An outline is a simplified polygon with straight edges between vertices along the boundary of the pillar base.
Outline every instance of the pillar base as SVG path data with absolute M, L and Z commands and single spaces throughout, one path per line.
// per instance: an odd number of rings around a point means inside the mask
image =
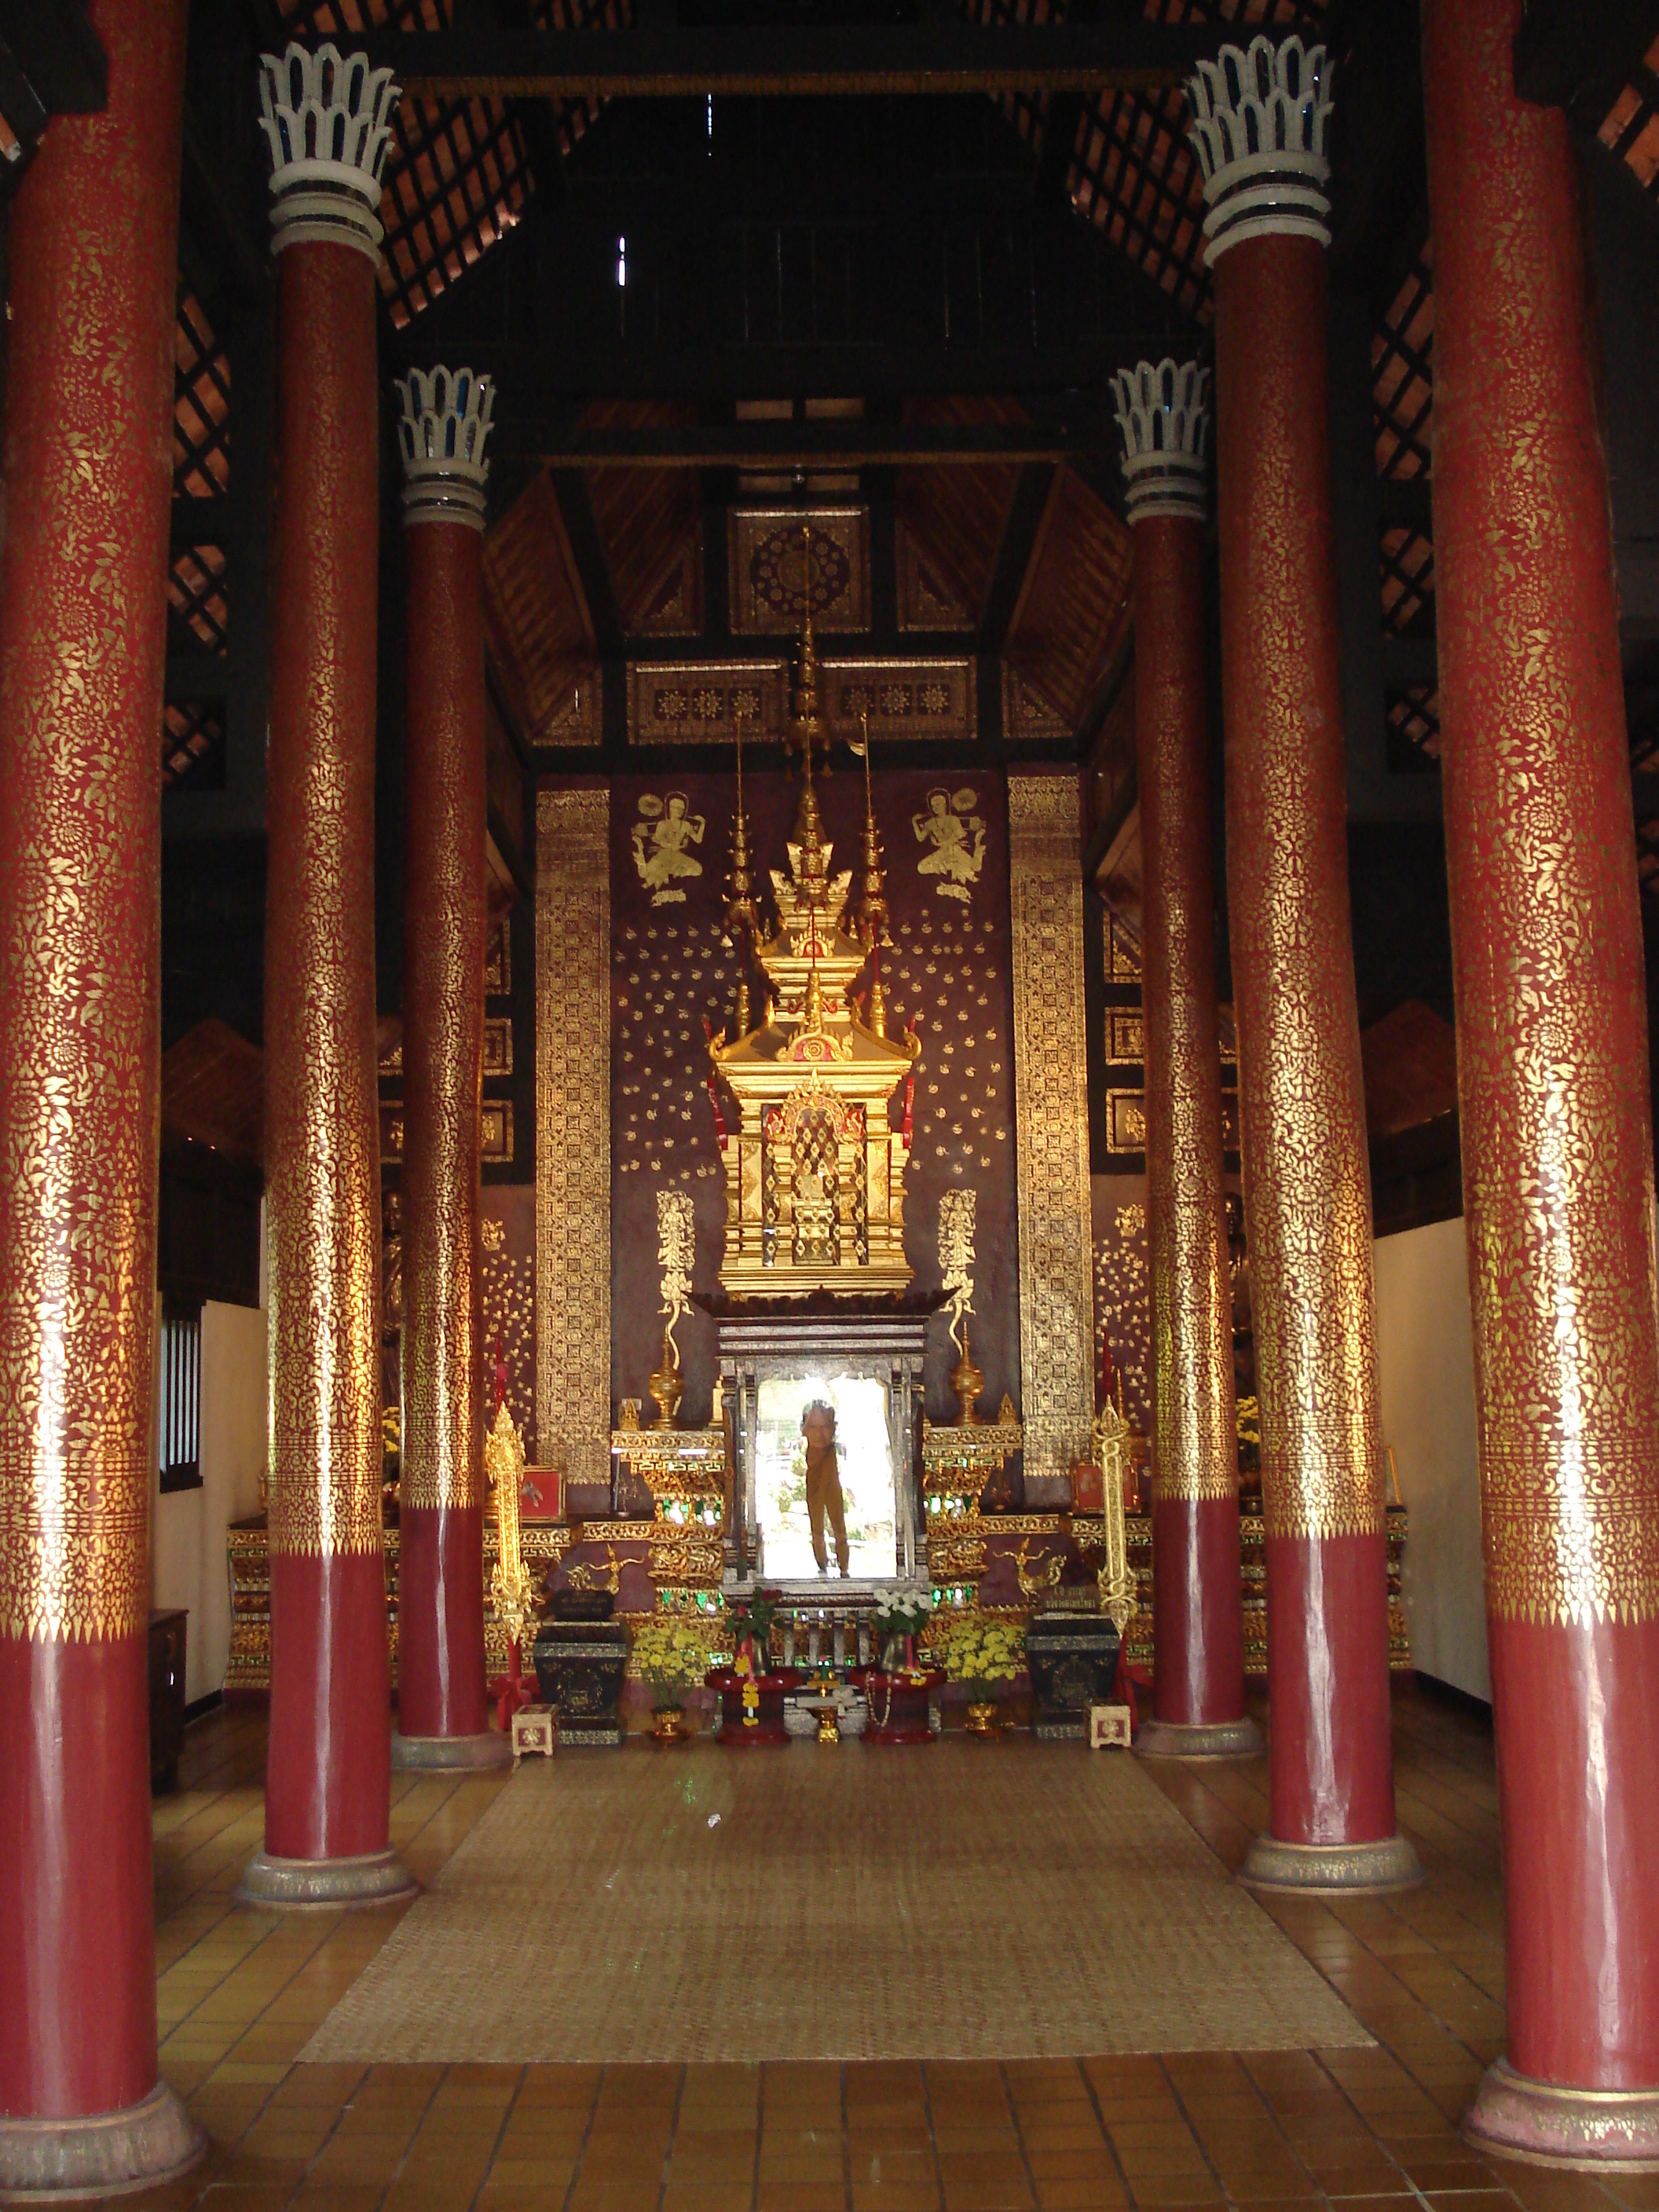
M 419 1885 L 408 1872 L 396 1851 L 388 1850 L 360 1856 L 315 1860 L 278 1857 L 261 1850 L 250 1862 L 234 1894 L 235 1903 L 276 1909 L 318 1909 L 373 1905 L 404 1901 L 419 1894 Z
M 1247 1716 L 1231 1722 L 1214 1723 L 1175 1723 L 1150 1719 L 1134 1735 L 1133 1750 L 1141 1757 L 1189 1760 L 1217 1760 L 1256 1756 L 1266 1751 L 1265 1739 L 1256 1723 Z
M 1638 2172 L 1659 2172 L 1659 2087 L 1626 2092 L 1577 2088 L 1544 2082 L 1518 2074 L 1501 2057 L 1486 2072 L 1462 2123 L 1464 2139 L 1480 2149 L 1540 2166 L 1583 2171 Z
M 1398 1832 L 1392 1837 L 1369 1842 L 1329 1845 L 1302 1845 L 1261 1835 L 1250 1846 L 1237 1878 L 1248 1887 L 1281 1894 L 1368 1893 L 1403 1890 L 1418 1887 L 1427 1878 L 1412 1844 Z
M 510 1766 L 514 1759 L 509 1735 L 500 1730 L 487 1729 L 477 1734 L 448 1736 L 407 1736 L 394 1729 L 391 1738 L 391 1765 L 393 1771 L 490 1770 Z
M 194 2168 L 206 2154 L 209 2138 L 168 2084 L 161 2081 L 139 2103 L 115 2112 L 74 2119 L 0 2118 L 0 2195 L 15 2201 L 62 2201 L 120 2195 L 166 2184 Z

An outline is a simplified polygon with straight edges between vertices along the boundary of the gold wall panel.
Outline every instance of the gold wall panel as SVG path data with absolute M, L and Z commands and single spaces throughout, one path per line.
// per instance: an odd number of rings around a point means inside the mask
M 869 508 L 844 507 L 811 510 L 757 508 L 732 510 L 729 518 L 731 625 L 734 634 L 798 635 L 807 603 L 804 589 L 808 558 L 803 529 L 810 527 L 811 608 L 814 626 L 824 634 L 865 630 L 870 627 Z
M 921 550 L 901 520 L 896 527 L 898 618 L 900 630 L 938 632 L 971 631 L 976 628 L 975 618 L 954 587 Z
M 977 675 L 973 657 L 931 659 L 826 658 L 821 664 L 822 704 L 834 730 L 842 735 L 856 730 L 867 713 L 871 736 L 884 738 L 927 739 L 972 743 L 977 737 Z
M 1070 738 L 1073 733 L 1066 721 L 1027 680 L 1005 661 L 1002 670 L 1002 706 L 1004 733 L 1008 739 L 1018 742 L 1047 742 Z
M 1102 910 L 1105 978 L 1110 983 L 1140 983 L 1142 977 L 1139 945 L 1121 921 L 1106 909 Z
M 711 663 L 635 661 L 628 665 L 629 741 L 633 745 L 732 744 L 740 721 L 744 744 L 781 743 L 788 712 L 788 670 L 785 660 L 758 660 Z M 970 744 L 977 738 L 977 672 L 973 656 L 917 659 L 896 657 L 829 657 L 820 661 L 820 692 L 824 713 L 836 735 L 856 734 L 866 714 L 872 737 Z
M 487 994 L 499 996 L 511 995 L 511 933 L 509 918 L 504 915 L 489 924 L 486 940 L 485 988 Z
M 733 743 L 740 721 L 744 742 L 780 738 L 787 711 L 787 670 L 782 659 L 774 661 L 734 661 L 708 664 L 635 661 L 628 667 L 629 738 L 633 744 Z
M 610 793 L 605 787 L 544 790 L 538 794 L 537 934 L 537 1178 L 538 1431 L 542 1459 L 572 1481 L 602 1483 L 609 1480 L 611 1407 L 611 907 L 609 863 Z
M 572 688 L 563 704 L 544 721 L 535 732 L 535 744 L 544 746 L 584 748 L 602 743 L 602 684 L 598 668 L 583 674 Z
M 1146 1091 L 1142 1088 L 1128 1089 L 1108 1089 L 1105 1094 L 1108 1149 L 1114 1153 L 1141 1154 L 1146 1151 Z
M 511 1101 L 483 1099 L 481 1108 L 481 1160 L 494 1164 L 509 1163 L 514 1157 L 514 1107 Z
M 1079 792 L 1074 775 L 1015 776 L 1008 786 L 1013 988 L 1022 1389 L 1027 1486 L 1065 1485 L 1073 1462 L 1088 1459 L 1094 1403 L 1093 1328 L 1086 1079 L 1083 891 Z
M 485 1077 L 507 1077 L 512 1074 L 514 1066 L 512 1021 L 508 1017 L 489 1017 L 484 1021 L 483 1072 Z

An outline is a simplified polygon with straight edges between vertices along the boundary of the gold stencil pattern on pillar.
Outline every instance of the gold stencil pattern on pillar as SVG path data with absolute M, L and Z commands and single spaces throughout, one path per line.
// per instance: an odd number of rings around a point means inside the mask
M 472 754 L 459 712 L 447 729 L 430 726 L 441 708 L 428 700 L 410 782 L 425 816 L 416 847 L 424 862 L 418 930 L 406 939 L 404 969 L 403 1225 L 404 1315 L 402 1339 L 402 1442 L 400 1504 L 413 1509 L 466 1509 L 483 1503 L 480 1395 L 479 1105 L 483 1022 L 483 976 L 486 928 L 482 862 L 472 840 L 484 811 L 483 744 Z
M 378 1297 L 382 1263 L 373 1050 L 359 1050 L 343 1009 L 372 1002 L 372 988 L 351 981 L 358 949 L 329 931 L 326 912 L 312 906 L 289 925 L 289 956 L 307 962 L 327 1006 L 300 1066 L 288 1066 L 289 1122 L 310 1132 L 310 1149 L 267 1170 L 272 1226 L 270 1313 L 272 1388 L 270 1545 L 272 1553 L 326 1555 L 378 1552 L 381 1547 L 381 1456 Z M 313 1233 L 307 1202 L 324 1205 L 329 1217 L 324 1234 Z M 335 811 L 325 801 L 317 811 L 326 817 Z
M 325 745 L 309 747 L 298 814 L 311 891 L 283 902 L 280 950 L 267 963 L 307 979 L 307 1035 L 302 1050 L 293 1042 L 306 1012 L 288 998 L 288 1048 L 267 1053 L 267 1182 L 270 1264 L 269 1317 L 272 1401 L 270 1537 L 271 1553 L 329 1555 L 380 1550 L 382 1453 L 378 1300 L 381 1265 L 376 1084 L 373 1042 L 373 930 L 350 914 L 351 884 L 372 880 L 367 847 L 373 811 L 365 777 L 336 773 Z M 268 922 L 268 942 L 276 942 L 278 921 Z
M 0 1634 L 56 1640 L 110 1639 L 143 1632 L 149 1613 L 149 1435 L 155 1270 L 157 864 L 154 828 L 165 640 L 162 605 L 175 248 L 155 175 L 155 140 L 88 117 L 99 153 L 37 179 L 60 243 L 64 280 L 27 308 L 31 328 L 13 339 L 12 404 L 56 378 L 53 434 L 12 457 L 12 481 L 29 486 L 29 517 L 13 516 L 11 626 L 0 642 L 9 817 L 0 961 L 0 1052 L 8 1066 L 0 1128 L 0 1206 L 7 1261 L 0 1282 Z M 170 46 L 148 58 L 149 129 L 164 136 L 180 61 Z M 114 207 L 137 211 L 112 244 L 108 216 Z M 33 574 L 23 545 L 43 556 Z
M 538 1435 L 544 1463 L 560 1468 L 569 1481 L 609 1481 L 611 1413 L 611 981 L 610 793 L 604 788 L 567 788 L 538 793 L 537 907 L 537 1280 Z
M 1327 538 L 1309 532 L 1309 488 L 1296 458 L 1304 453 L 1310 401 L 1295 319 L 1280 325 L 1264 313 L 1237 326 L 1256 359 L 1248 445 L 1232 449 L 1251 463 L 1248 492 L 1229 489 L 1227 377 L 1219 400 L 1223 543 L 1249 544 L 1249 592 L 1222 590 L 1228 692 L 1226 786 L 1229 909 L 1240 1060 L 1243 1181 L 1250 1246 L 1265 1526 L 1268 1537 L 1312 1539 L 1380 1534 L 1385 1529 L 1376 1344 L 1370 1169 L 1354 978 L 1346 823 L 1346 791 L 1334 584 L 1328 567 L 1312 574 L 1302 565 L 1312 544 L 1327 562 Z M 1223 289 L 1242 263 L 1231 254 L 1222 258 Z
M 1493 1619 L 1580 1623 L 1659 1618 L 1659 1426 L 1653 1236 L 1655 1198 L 1643 966 L 1627 805 L 1609 793 L 1608 769 L 1625 743 L 1623 704 L 1603 580 L 1577 541 L 1578 528 L 1605 529 L 1601 477 L 1570 449 L 1573 364 L 1530 304 L 1556 293 L 1550 235 L 1527 208 L 1535 179 L 1518 110 L 1513 129 L 1494 134 L 1477 227 L 1494 281 L 1465 259 L 1456 276 L 1504 310 L 1489 325 L 1507 360 L 1501 418 L 1461 426 L 1462 460 L 1508 479 L 1477 502 L 1466 478 L 1456 514 L 1467 574 L 1502 581 L 1498 617 L 1486 613 L 1489 583 L 1465 584 L 1450 628 L 1455 681 L 1442 694 L 1458 1024 L 1458 1073 L 1474 1317 L 1487 1606 Z M 1508 43 L 1470 27 L 1467 68 L 1507 92 Z
M 1065 1479 L 1073 1463 L 1088 1458 L 1094 1405 L 1080 816 L 1078 785 L 1071 776 L 1013 776 L 1008 787 L 1012 951 L 1022 1390 L 1027 1478 Z
M 1334 1066 L 1328 1030 L 1334 1018 L 1305 968 L 1321 963 L 1275 962 L 1275 1010 L 1255 1048 L 1261 1057 L 1253 1083 L 1247 1061 L 1241 1073 L 1250 1096 L 1246 1115 L 1246 1188 L 1254 1189 L 1250 1216 L 1265 1521 L 1268 1536 L 1320 1538 L 1378 1533 L 1385 1528 L 1376 1384 L 1369 1178 L 1363 1106 L 1358 1090 L 1357 1035 L 1352 1082 Z M 1285 945 L 1301 933 L 1287 902 L 1271 937 Z
M 1158 1493 L 1167 1500 L 1225 1499 L 1237 1492 L 1237 1460 L 1229 1281 L 1225 1263 L 1222 1096 L 1214 981 L 1213 899 L 1208 855 L 1209 812 L 1200 731 L 1194 732 L 1192 668 L 1167 649 L 1142 653 L 1137 715 L 1147 925 L 1142 947 L 1151 1314 Z M 1145 589 L 1156 588 L 1156 544 Z M 1142 545 L 1158 524 L 1138 525 Z M 1195 525 L 1164 523 L 1164 529 L 1195 530 Z

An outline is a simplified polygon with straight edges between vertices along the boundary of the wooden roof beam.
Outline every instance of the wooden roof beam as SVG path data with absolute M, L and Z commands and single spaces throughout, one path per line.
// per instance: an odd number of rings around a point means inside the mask
M 1152 22 L 1138 9 L 1121 9 L 1104 21 L 981 25 L 944 20 L 899 25 L 744 24 L 690 27 L 672 21 L 618 30 L 605 28 L 530 30 L 475 23 L 464 31 L 374 33 L 362 41 L 375 66 L 390 65 L 404 90 L 446 100 L 497 97 L 573 100 L 799 95 L 945 97 L 1024 91 L 1085 92 L 1109 88 L 1152 88 L 1181 84 L 1199 57 L 1213 53 L 1221 31 Z
M 1086 461 L 1099 451 L 1099 431 L 978 423 L 888 424 L 848 420 L 767 421 L 681 428 L 636 427 L 582 428 L 538 421 L 500 379 L 495 416 L 497 447 L 532 453 L 557 471 L 641 467 L 781 471 L 796 466 L 834 470 L 909 465 L 1000 464 L 1046 469 L 1062 460 Z

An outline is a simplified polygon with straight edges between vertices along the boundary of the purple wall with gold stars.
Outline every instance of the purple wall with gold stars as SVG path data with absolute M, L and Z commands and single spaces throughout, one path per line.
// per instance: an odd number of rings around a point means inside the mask
M 939 1285 L 938 1206 L 943 1190 L 971 1185 L 978 1193 L 972 1351 L 986 1377 L 981 1411 L 993 1416 L 1005 1390 L 1020 1399 L 1006 784 L 1000 775 L 876 771 L 872 784 L 896 943 L 883 960 L 890 1035 L 908 1018 L 921 1040 L 907 1190 L 906 1251 L 921 1291 Z M 659 1189 L 676 1186 L 692 1193 L 696 1227 L 696 1289 L 714 1293 L 723 1252 L 725 1179 L 708 1093 L 705 1018 L 718 1030 L 733 1022 L 736 955 L 720 945 L 720 914 L 733 823 L 732 777 L 617 778 L 611 801 L 613 1399 L 645 1398 L 662 1346 L 656 1204 Z M 753 872 L 783 866 L 799 787 L 775 769 L 744 774 Z M 707 1420 L 715 1369 L 714 1324 L 694 1311 L 676 1331 L 687 1384 L 680 1419 L 690 1425 Z M 839 769 L 819 787 L 836 869 L 857 866 L 863 825 L 862 775 Z M 928 1413 L 937 1420 L 956 1418 L 947 1377 L 957 1357 L 942 1316 L 933 1323 L 927 1375 Z M 641 872 L 656 848 L 650 833 L 678 799 L 679 867 Z M 941 837 L 941 811 L 957 826 Z

